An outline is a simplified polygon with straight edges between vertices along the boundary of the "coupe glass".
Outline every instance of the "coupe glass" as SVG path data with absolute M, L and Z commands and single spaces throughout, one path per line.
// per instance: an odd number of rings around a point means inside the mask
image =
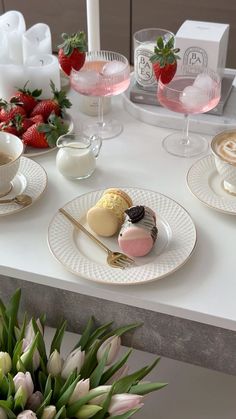
M 112 119 L 108 120 L 104 120 L 103 111 L 103 98 L 109 96 L 114 96 L 124 92 L 128 87 L 130 83 L 130 70 L 129 63 L 126 57 L 118 53 L 109 51 L 105 51 L 95 51 L 87 52 L 85 63 L 81 70 L 77 71 L 73 69 L 70 76 L 71 85 L 73 89 L 83 95 L 98 97 L 98 121 L 85 127 L 84 130 L 87 135 L 91 135 L 96 134 L 103 139 L 107 139 L 115 137 L 120 134 L 123 128 L 121 123 Z
M 192 133 L 189 136 L 189 114 L 198 114 L 207 112 L 217 106 L 220 99 L 221 89 L 221 78 L 217 73 L 208 68 L 198 68 L 198 72 L 196 75 L 196 67 L 184 66 L 179 69 L 169 84 L 163 84 L 159 79 L 157 90 L 157 95 L 159 103 L 164 107 L 172 111 L 184 114 L 185 120 L 184 128 L 182 132 L 176 132 L 169 135 L 163 140 L 163 146 L 168 153 L 182 157 L 191 157 L 199 155 L 205 152 L 208 147 L 208 142 L 205 138 L 198 134 Z

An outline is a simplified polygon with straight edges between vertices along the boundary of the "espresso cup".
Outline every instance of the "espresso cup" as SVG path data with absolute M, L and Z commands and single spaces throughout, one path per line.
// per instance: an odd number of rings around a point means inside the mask
M 18 171 L 20 162 L 20 158 L 24 150 L 24 146 L 21 140 L 16 136 L 12 134 L 4 132 L 0 132 L 0 197 L 7 195 L 11 191 L 12 187 L 12 181 L 16 175 Z
M 218 134 L 212 139 L 211 144 L 211 149 L 215 159 L 216 168 L 223 182 L 223 186 L 226 191 L 232 194 L 236 194 L 236 128 L 234 131 L 233 129 L 224 131 Z

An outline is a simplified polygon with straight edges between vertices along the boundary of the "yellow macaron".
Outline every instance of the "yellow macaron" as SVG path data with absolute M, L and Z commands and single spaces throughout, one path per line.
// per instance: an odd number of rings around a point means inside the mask
M 129 208 L 132 204 L 132 200 L 127 193 L 120 189 L 116 188 L 110 188 L 105 190 L 102 196 L 96 204 L 91 208 L 89 210 L 87 214 L 87 220 L 88 224 L 93 231 L 99 235 L 106 237 L 109 237 L 113 235 L 118 231 L 124 220 L 125 216 L 124 211 Z

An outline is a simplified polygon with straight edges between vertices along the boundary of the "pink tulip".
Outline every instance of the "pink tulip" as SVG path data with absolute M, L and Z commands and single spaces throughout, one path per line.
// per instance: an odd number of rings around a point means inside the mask
M 25 410 L 23 411 L 19 414 L 17 415 L 17 419 L 37 419 L 37 417 L 35 413 L 33 411 L 29 410 Z
M 39 391 L 37 391 L 34 393 L 28 398 L 26 406 L 28 410 L 29 409 L 35 411 L 36 411 L 43 401 L 43 396 L 41 392 Z
M 90 381 L 89 378 L 87 379 L 83 379 L 78 382 L 69 400 L 69 404 L 72 404 L 88 394 L 90 385 Z
M 24 372 L 18 372 L 13 379 L 15 388 L 15 393 L 21 387 L 23 388 L 27 396 L 27 399 L 33 394 L 34 386 L 31 376 L 30 372 L 22 373 Z
M 97 358 L 98 362 L 101 360 L 104 354 L 108 348 L 109 348 L 107 360 L 106 365 L 110 365 L 115 359 L 119 351 L 121 344 L 121 340 L 119 336 L 113 335 L 115 336 L 112 336 L 107 339 L 102 343 L 97 352 Z
M 71 371 L 72 373 L 75 369 L 78 375 L 83 365 L 85 358 L 85 352 L 80 350 L 82 349 L 79 347 L 74 350 L 69 354 L 64 363 L 62 368 L 61 375 L 64 379 L 67 379 L 71 373 Z
M 133 394 L 125 393 L 123 394 L 116 394 L 112 396 L 110 404 L 108 410 L 111 416 L 121 415 L 121 414 L 125 413 L 130 410 L 135 408 L 139 408 L 143 406 L 143 403 L 141 403 L 143 396 Z

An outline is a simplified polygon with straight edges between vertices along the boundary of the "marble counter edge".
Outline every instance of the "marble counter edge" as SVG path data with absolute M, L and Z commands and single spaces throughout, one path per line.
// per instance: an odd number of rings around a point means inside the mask
M 77 277 L 76 276 L 74 282 L 60 278 L 34 273 L 28 271 L 18 270 L 13 268 L 0 266 L 0 284 L 2 278 L 7 277 L 22 280 L 44 286 L 52 287 L 66 291 L 78 293 L 85 296 L 94 297 L 111 302 L 125 304 L 145 310 L 151 310 L 155 312 L 201 323 L 207 325 L 226 329 L 235 332 L 236 330 L 236 323 L 232 320 L 228 318 L 217 317 L 206 313 L 197 312 L 189 309 L 162 303 L 157 303 L 135 297 L 131 301 L 128 295 L 126 299 L 125 293 L 119 293 L 119 285 L 113 287 L 114 291 L 113 290 L 96 287 L 93 286 L 94 283 L 87 282 L 81 278 L 82 282 L 76 282 Z

